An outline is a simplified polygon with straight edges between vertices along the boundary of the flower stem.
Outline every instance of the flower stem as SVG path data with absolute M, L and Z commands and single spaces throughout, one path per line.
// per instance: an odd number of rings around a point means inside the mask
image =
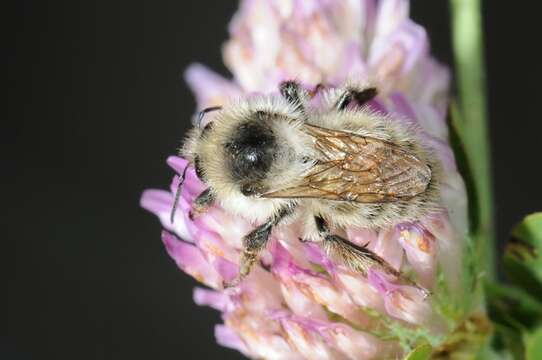
M 480 258 L 480 267 L 485 273 L 486 278 L 493 279 L 495 275 L 495 266 L 494 262 L 495 252 L 494 248 L 493 207 L 491 174 L 489 132 L 487 121 L 487 110 L 484 65 L 483 33 L 481 11 L 481 0 L 450 0 L 452 23 L 452 38 L 454 51 L 459 100 L 459 109 L 461 116 L 458 126 L 458 131 L 464 146 L 473 179 L 478 205 L 478 223 L 473 234 L 477 254 Z

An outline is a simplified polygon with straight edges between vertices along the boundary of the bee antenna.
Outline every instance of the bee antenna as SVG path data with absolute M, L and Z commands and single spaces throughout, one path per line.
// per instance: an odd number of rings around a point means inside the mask
M 201 128 L 201 123 L 205 115 L 206 114 L 213 111 L 221 110 L 222 108 L 222 106 L 214 106 L 206 108 L 199 112 L 198 116 L 198 120 L 197 124 L 198 128 Z
M 186 177 L 186 173 L 188 168 L 188 164 L 187 164 L 184 169 L 182 174 L 179 180 L 179 183 L 177 188 L 173 205 L 172 210 L 170 216 L 170 221 L 172 225 L 174 222 L 174 217 L 177 207 L 178 202 L 182 191 L 182 186 L 184 182 Z

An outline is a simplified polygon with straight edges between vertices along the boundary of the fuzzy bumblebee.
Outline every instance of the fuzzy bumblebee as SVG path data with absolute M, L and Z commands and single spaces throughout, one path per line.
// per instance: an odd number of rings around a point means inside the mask
M 191 216 L 196 217 L 217 202 L 227 211 L 258 224 L 256 228 L 244 237 L 240 271 L 236 278 L 224 286 L 234 286 L 245 277 L 267 243 L 274 227 L 295 221 L 301 222 L 303 227 L 302 241 L 315 241 L 320 243 L 329 256 L 365 275 L 369 267 L 375 266 L 399 278 L 401 274 L 368 248 L 351 243 L 340 234 L 345 227 L 380 228 L 417 220 L 440 209 L 438 202 L 439 194 L 440 166 L 432 150 L 423 144 L 416 127 L 370 109 L 366 104 L 378 95 L 376 88 L 347 85 L 342 88 L 318 88 L 309 92 L 292 80 L 280 84 L 279 94 L 251 97 L 204 110 L 200 115 L 200 121 L 208 111 L 217 111 L 214 120 L 191 131 L 180 153 L 195 166 L 197 175 L 209 187 L 201 193 L 192 206 Z

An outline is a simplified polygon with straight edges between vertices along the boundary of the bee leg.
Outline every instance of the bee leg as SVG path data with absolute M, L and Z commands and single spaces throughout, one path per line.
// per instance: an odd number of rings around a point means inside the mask
M 296 81 L 290 80 L 286 81 L 280 83 L 279 88 L 280 94 L 291 104 L 295 106 L 297 110 L 304 112 L 303 101 L 303 97 L 305 96 L 304 91 Z
M 376 88 L 371 87 L 361 90 L 353 89 L 349 89 L 345 90 L 343 94 L 339 98 L 335 104 L 335 108 L 340 111 L 346 109 L 351 103 L 354 99 L 356 101 L 357 105 L 361 107 L 376 96 L 378 92 Z
M 331 234 L 325 221 L 321 216 L 316 216 L 315 220 L 317 228 L 323 239 L 322 245 L 326 253 L 332 258 L 342 263 L 352 270 L 360 273 L 365 276 L 370 267 L 375 266 L 396 277 L 401 278 L 401 273 L 389 265 L 386 261 L 366 247 L 356 245 L 337 235 Z
M 211 189 L 212 188 L 208 188 L 202 192 L 195 200 L 189 213 L 189 219 L 193 220 L 202 214 L 206 212 L 215 201 L 215 196 Z
M 275 226 L 283 219 L 292 213 L 293 208 L 286 208 L 270 219 L 270 220 L 259 226 L 243 238 L 243 250 L 239 266 L 239 274 L 231 281 L 223 283 L 224 288 L 232 287 L 238 285 L 250 272 L 253 265 L 258 259 L 261 252 L 265 247 L 268 241 L 273 228 Z
M 261 251 L 265 248 L 272 230 L 273 225 L 272 222 L 266 222 L 245 236 L 243 240 L 243 250 L 240 261 L 239 268 L 239 274 L 231 281 L 223 283 L 224 288 L 236 286 L 249 274 L 253 265 L 258 258 Z

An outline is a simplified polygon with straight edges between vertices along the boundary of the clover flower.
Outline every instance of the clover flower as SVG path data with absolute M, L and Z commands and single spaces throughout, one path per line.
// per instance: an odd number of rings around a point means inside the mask
M 200 109 L 224 103 L 229 99 L 257 92 L 263 93 L 276 92 L 280 81 L 293 78 L 310 87 L 320 83 L 337 85 L 349 80 L 376 82 L 381 90 L 375 107 L 401 121 L 416 123 L 423 131 L 423 138 L 435 151 L 441 161 L 444 174 L 441 192 L 443 211 L 414 223 L 405 223 L 377 231 L 365 229 L 346 229 L 348 240 L 359 245 L 366 245 L 396 269 L 412 276 L 418 285 L 402 283 L 373 268 L 365 277 L 328 258 L 317 244 L 299 242 L 299 224 L 281 226 L 273 232 L 270 244 L 251 274 L 237 288 L 225 289 L 221 285 L 237 275 L 242 238 L 255 225 L 227 213 L 217 205 L 193 221 L 188 214 L 194 200 L 205 187 L 191 168 L 187 171 L 174 224 L 169 221 L 176 188 L 187 161 L 173 155 L 167 161 L 176 173 L 169 191 L 147 189 L 141 199 L 142 206 L 158 216 L 164 228 L 162 240 L 169 254 L 180 268 L 207 287 L 193 290 L 196 304 L 209 306 L 221 312 L 224 323 L 216 326 L 215 335 L 219 344 L 236 349 L 250 358 L 281 359 L 388 359 L 403 356 L 420 344 L 429 343 L 435 348 L 446 346 L 447 339 L 474 312 L 479 311 L 468 299 L 473 296 L 465 284 L 468 274 L 466 261 L 468 220 L 465 188 L 449 144 L 445 117 L 448 100 L 449 72 L 429 55 L 428 36 L 423 28 L 408 18 L 409 2 L 405 0 L 316 0 L 243 0 L 229 27 L 230 37 L 223 49 L 225 62 L 233 74 L 231 81 L 198 64 L 192 65 L 186 70 L 186 80 L 194 92 Z

